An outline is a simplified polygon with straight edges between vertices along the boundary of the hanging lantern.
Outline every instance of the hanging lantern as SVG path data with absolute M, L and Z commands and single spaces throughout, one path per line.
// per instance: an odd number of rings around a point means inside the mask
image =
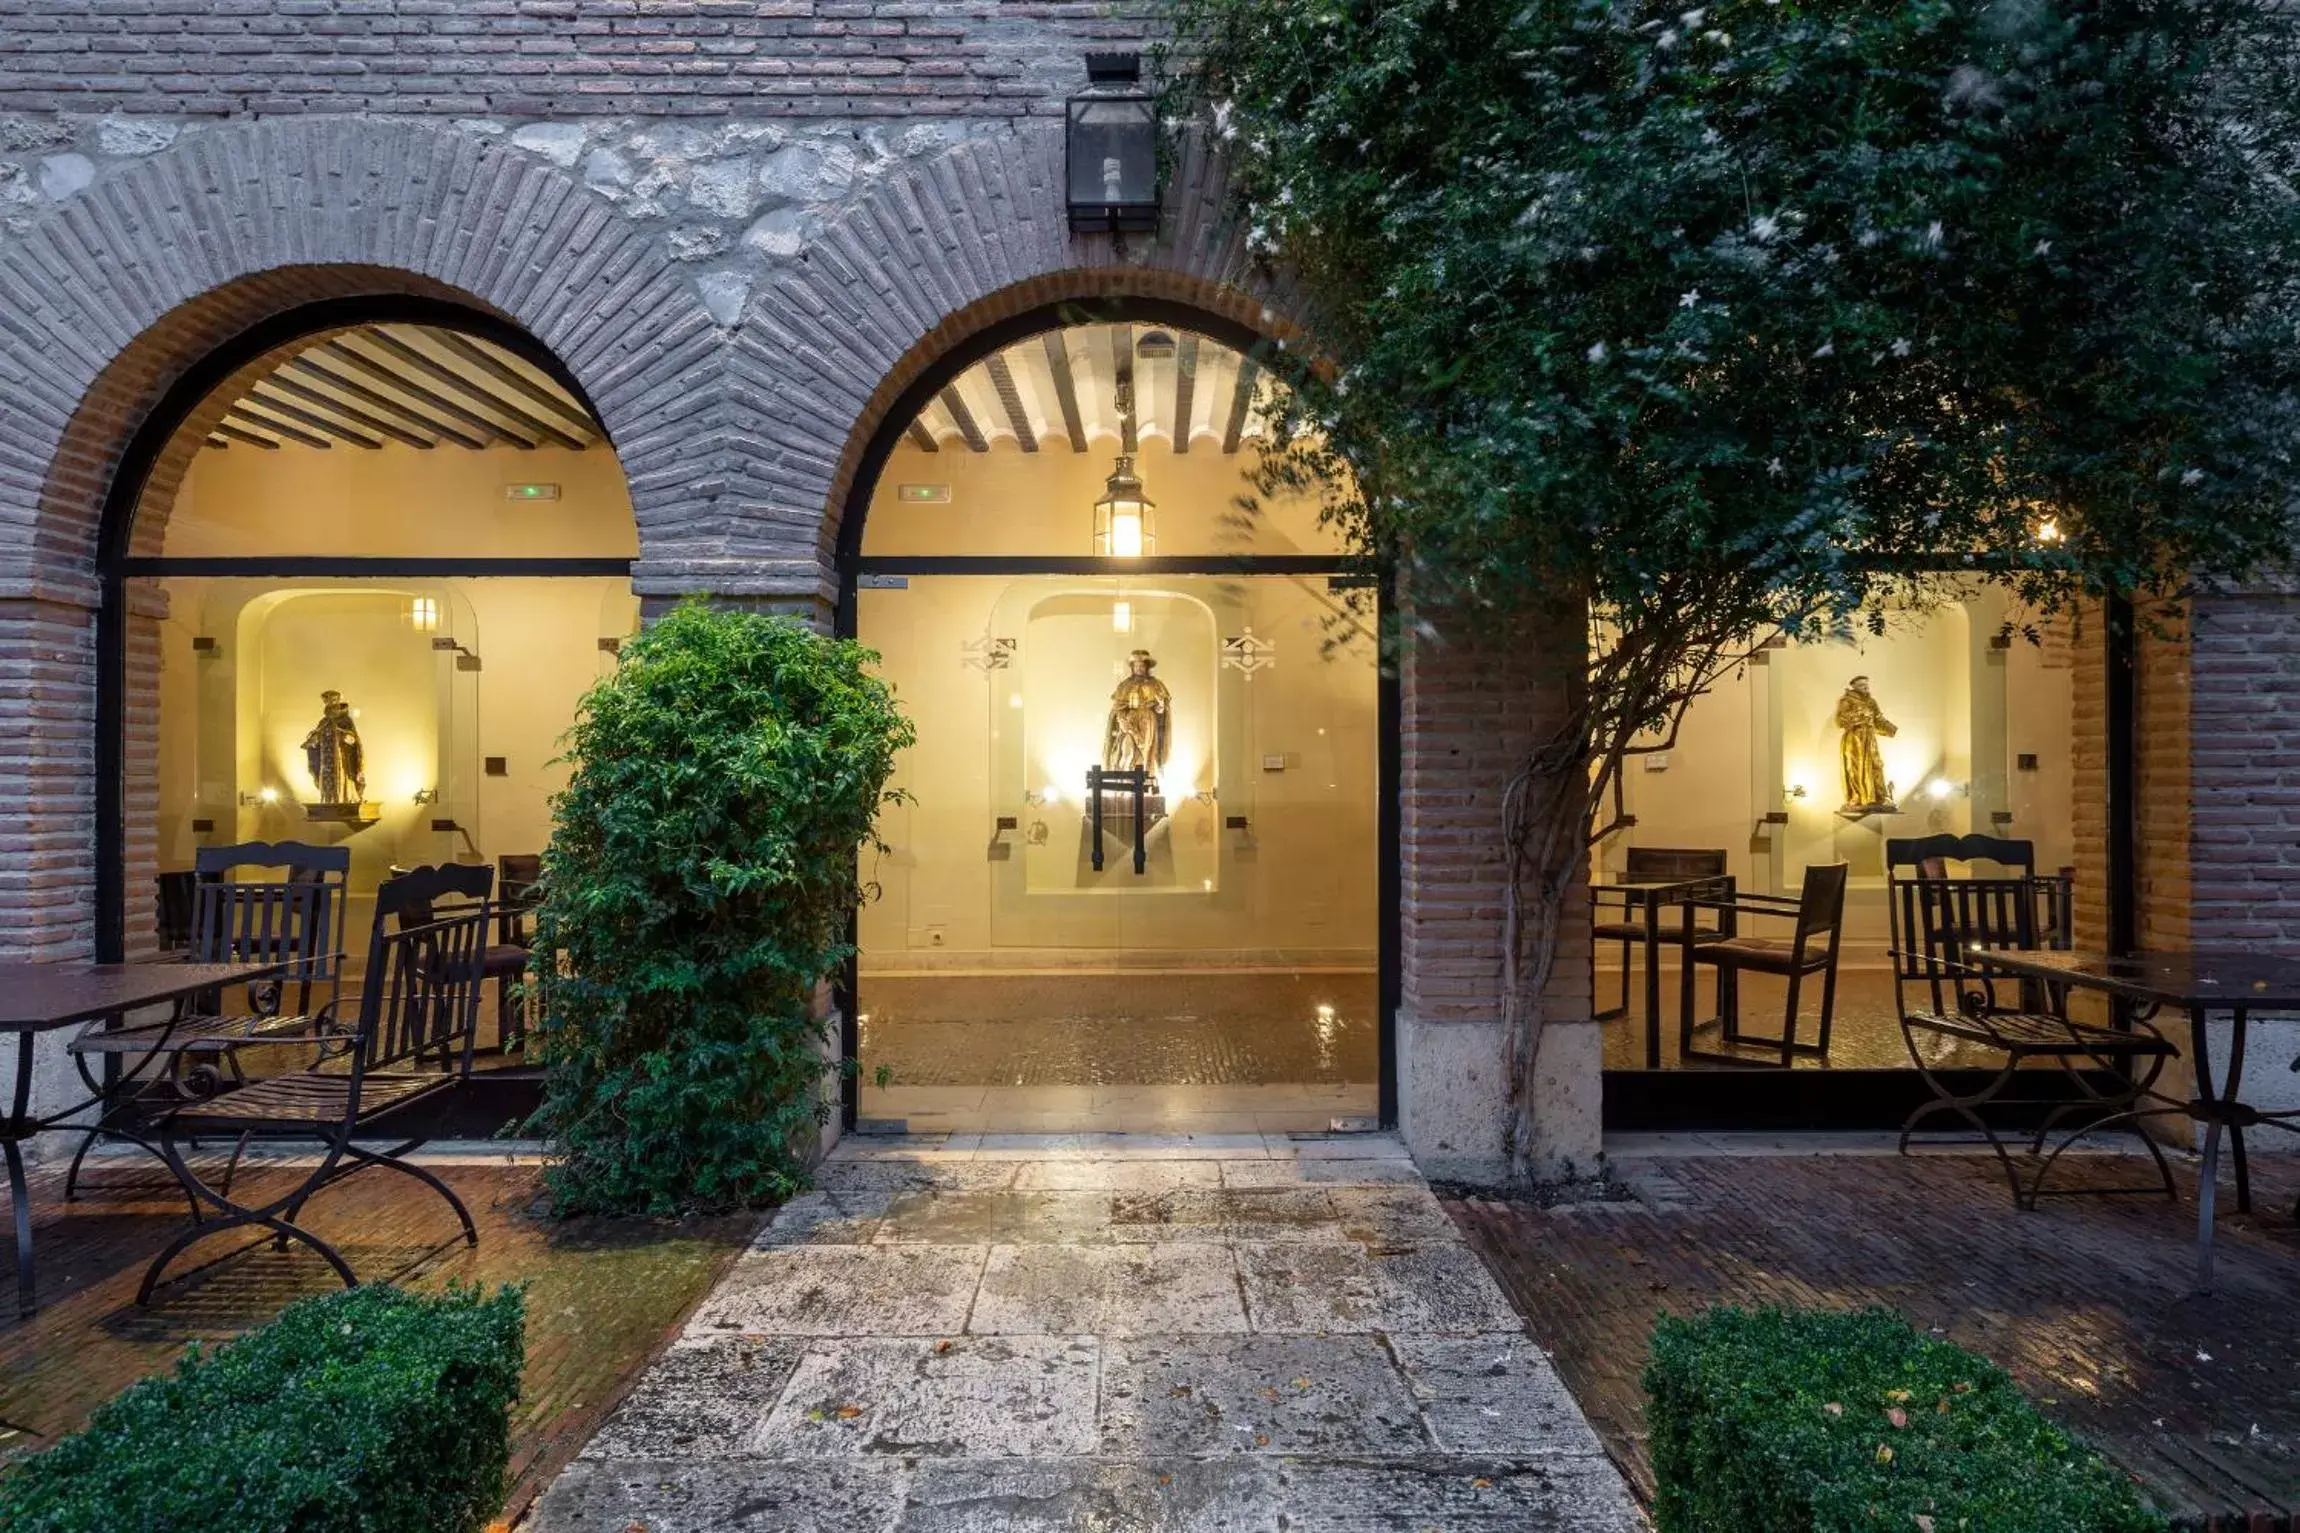
M 1156 229 L 1159 215 L 1157 115 L 1155 99 L 1141 87 L 1138 54 L 1088 54 L 1088 91 L 1067 101 L 1067 205 L 1072 232 L 1146 232 Z
M 1155 552 L 1154 504 L 1144 495 L 1142 481 L 1135 475 L 1132 455 L 1119 455 L 1103 496 L 1094 505 L 1095 553 L 1106 557 L 1135 558 Z

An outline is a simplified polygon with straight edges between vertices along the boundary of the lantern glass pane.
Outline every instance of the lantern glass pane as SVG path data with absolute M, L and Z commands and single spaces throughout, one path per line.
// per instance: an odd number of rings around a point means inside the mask
M 1136 98 L 1083 98 L 1070 102 L 1069 201 L 1075 205 L 1144 206 L 1156 203 L 1156 163 L 1155 110 L 1152 101 Z

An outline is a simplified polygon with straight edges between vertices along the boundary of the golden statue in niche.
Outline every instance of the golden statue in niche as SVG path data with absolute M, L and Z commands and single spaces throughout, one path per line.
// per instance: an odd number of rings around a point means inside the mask
M 1890 812 L 1896 809 L 1892 783 L 1887 779 L 1878 739 L 1897 735 L 1897 727 L 1887 719 L 1869 689 L 1869 678 L 1863 675 L 1853 677 L 1836 705 L 1835 720 L 1842 732 L 1840 750 L 1845 799 L 1841 813 Z
M 302 741 L 308 769 L 323 806 L 356 806 L 365 799 L 364 751 L 350 707 L 336 690 L 322 692 L 323 716 Z
M 1153 786 L 1171 751 L 1171 692 L 1153 673 L 1156 661 L 1147 650 L 1135 649 L 1130 653 L 1128 673 L 1112 692 L 1102 765 L 1108 771 L 1147 770 Z

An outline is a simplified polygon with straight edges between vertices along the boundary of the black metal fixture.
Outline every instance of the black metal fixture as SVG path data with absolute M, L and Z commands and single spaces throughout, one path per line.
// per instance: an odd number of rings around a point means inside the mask
M 1086 56 L 1088 88 L 1067 102 L 1067 198 L 1070 227 L 1074 233 L 1148 232 L 1157 228 L 1160 202 L 1156 102 L 1142 86 L 1138 53 L 1091 53 Z

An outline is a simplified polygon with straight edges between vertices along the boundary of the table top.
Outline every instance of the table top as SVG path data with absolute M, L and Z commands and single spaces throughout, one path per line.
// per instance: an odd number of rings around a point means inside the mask
M 1673 875 L 1649 878 L 1623 878 L 1591 885 L 1592 892 L 1636 895 L 1641 897 L 1666 896 L 1670 891 L 1720 886 L 1733 887 L 1735 880 L 1734 875 L 1729 874 Z
M 84 1022 L 150 1005 L 162 1004 L 217 988 L 267 978 L 293 966 L 287 962 L 196 964 L 177 962 L 144 962 L 107 965 L 0 963 L 0 1032 L 40 1032 Z
M 1988 967 L 2059 981 L 2136 1000 L 2185 1009 L 2300 1009 L 2300 960 L 2245 950 L 2207 950 L 2145 953 L 2124 957 L 2069 951 L 1994 950 L 1984 956 Z

